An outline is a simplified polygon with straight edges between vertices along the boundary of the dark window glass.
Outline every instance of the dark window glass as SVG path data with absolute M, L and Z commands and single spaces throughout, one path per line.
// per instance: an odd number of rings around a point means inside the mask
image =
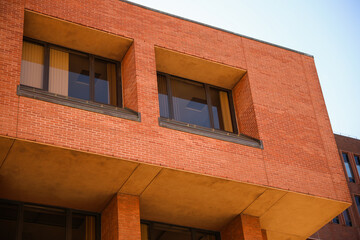
M 79 98 L 85 100 L 90 100 L 90 89 L 89 66 L 89 59 L 88 57 L 70 53 L 69 56 L 69 82 L 68 95 L 71 97 Z
M 66 232 L 66 218 L 65 211 L 63 210 L 44 207 L 28 206 L 24 206 L 24 216 L 23 231 L 22 235 L 24 240 L 49 240 L 47 239 L 56 240 L 64 240 Z
M 14 240 L 16 235 L 18 209 L 17 205 L 10 204 L 4 203 L 0 203 L 0 239 L 3 240 Z
M 211 127 L 210 122 L 209 112 L 206 98 L 205 91 L 203 84 L 190 82 L 191 81 L 182 80 L 171 78 L 171 85 L 172 97 L 174 112 L 174 119 L 178 121 L 210 128 Z
M 354 155 L 354 159 L 356 164 L 358 174 L 360 177 L 360 161 L 359 156 L 355 155 Z
M 151 229 L 151 239 L 171 240 L 192 240 L 190 230 L 187 228 L 162 224 L 156 223 L 154 223 Z
M 160 116 L 165 118 L 169 118 L 169 112 L 168 95 L 167 88 L 166 77 L 163 75 L 158 74 L 158 96 L 159 100 Z
M 199 231 L 195 233 L 195 239 L 198 240 L 216 240 L 216 238 L 215 234 L 206 233 L 200 232 Z
M 338 224 L 340 223 L 339 218 L 339 216 L 336 216 L 332 221 L 333 223 Z
M 345 221 L 345 225 L 348 226 L 352 226 L 352 222 L 350 216 L 349 210 L 348 209 L 344 211 L 343 214 Z
M 356 205 L 360 216 L 360 197 L 359 196 L 355 196 L 355 199 Z
M 77 213 L 73 213 L 72 216 L 72 240 L 95 240 L 95 217 Z
M 232 122 L 231 117 L 229 101 L 228 93 L 214 88 L 210 88 L 211 100 L 212 109 L 214 122 L 214 127 L 215 129 L 219 129 L 231 132 L 233 132 Z
M 343 158 L 344 162 L 348 177 L 350 182 L 355 182 L 352 169 L 349 161 L 348 155 L 346 153 L 342 153 Z

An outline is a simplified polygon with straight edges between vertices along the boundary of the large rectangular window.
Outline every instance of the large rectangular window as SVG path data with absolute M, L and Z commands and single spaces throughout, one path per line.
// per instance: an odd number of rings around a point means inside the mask
M 100 215 L 95 213 L 87 213 L 80 211 L 40 205 L 20 203 L 21 202 L 11 202 L 0 200 L 0 239 L 9 240 L 19 239 L 28 240 L 100 240 L 99 235 L 99 231 Z
M 21 77 L 20 84 L 44 90 L 55 94 L 93 102 L 121 107 L 121 87 L 119 83 L 119 72 L 117 71 L 119 63 L 115 61 L 90 54 L 76 51 L 38 41 L 26 39 L 23 43 L 22 65 L 21 72 Z
M 203 127 L 237 133 L 234 115 L 234 111 L 232 106 L 231 91 L 229 90 L 190 80 L 162 73 L 158 73 L 158 84 L 160 112 L 161 117 L 185 123 Z
M 349 159 L 348 154 L 346 153 L 342 153 L 343 160 L 345 165 L 346 171 L 350 182 L 355 182 L 354 176 L 353 173 Z

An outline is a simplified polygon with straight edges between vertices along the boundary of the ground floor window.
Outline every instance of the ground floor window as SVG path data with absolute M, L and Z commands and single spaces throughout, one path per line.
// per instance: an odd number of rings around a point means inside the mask
M 45 240 L 49 239 L 54 240 L 99 240 L 100 226 L 100 215 L 95 213 L 91 213 L 69 209 L 17 202 L 11 202 L 0 200 L 0 239 L 5 240 Z
M 211 231 L 192 228 L 180 226 L 161 223 L 148 221 L 141 221 L 141 230 L 142 240 L 220 240 L 220 233 Z

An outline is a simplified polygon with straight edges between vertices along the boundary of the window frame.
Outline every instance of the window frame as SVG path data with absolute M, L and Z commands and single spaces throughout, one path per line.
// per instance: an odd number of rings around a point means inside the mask
M 16 236 L 15 240 L 22 240 L 23 227 L 24 221 L 24 206 L 44 207 L 56 210 L 61 210 L 65 212 L 66 221 L 65 224 L 65 231 L 66 231 L 64 240 L 72 240 L 72 213 L 77 213 L 95 217 L 95 240 L 101 240 L 101 214 L 99 213 L 86 211 L 54 206 L 32 203 L 0 199 L 0 203 L 8 204 L 17 206 L 16 230 Z
M 43 80 L 43 84 L 42 88 L 37 88 L 19 83 L 17 90 L 17 95 L 40 100 L 75 108 L 98 113 L 126 119 L 141 122 L 141 114 L 133 110 L 127 108 L 123 106 L 123 99 L 121 75 L 121 62 L 96 55 L 79 51 L 54 44 L 49 43 L 39 40 L 23 36 L 23 40 L 31 43 L 40 45 L 44 47 L 44 59 Z M 54 93 L 48 92 L 49 86 L 50 47 L 54 49 L 89 57 L 89 80 L 90 84 L 90 93 L 93 97 L 90 99 L 94 99 L 95 94 L 94 89 L 95 91 L 94 85 L 91 81 L 94 83 L 94 74 L 90 75 L 91 70 L 94 73 L 94 65 L 90 63 L 90 57 L 91 55 L 94 62 L 96 58 L 102 60 L 116 64 L 116 100 L 117 104 L 116 106 L 99 102 L 61 95 Z
M 49 92 L 49 81 L 50 59 L 50 48 L 61 51 L 87 57 L 89 61 L 89 96 L 90 100 L 84 100 L 87 101 L 111 106 L 115 106 L 114 105 L 97 102 L 95 100 L 95 74 L 94 65 L 95 59 L 98 59 L 115 64 L 116 68 L 116 103 L 115 107 L 123 107 L 122 98 L 122 94 L 121 71 L 121 63 L 115 60 L 109 59 L 96 55 L 79 51 L 65 47 L 45 42 L 40 40 L 34 39 L 27 37 L 23 37 L 23 42 L 25 41 L 31 43 L 40 45 L 44 47 L 44 58 L 43 79 L 43 83 L 42 90 Z
M 157 71 L 157 78 L 159 74 L 160 75 L 164 76 L 166 80 L 166 86 L 168 95 L 168 102 L 169 118 L 160 117 L 164 119 L 168 119 L 172 121 L 180 122 L 180 121 L 175 120 L 174 115 L 174 111 L 172 95 L 171 81 L 170 77 L 188 82 L 202 85 L 204 89 L 208 108 L 210 124 L 210 128 L 208 129 L 213 129 L 218 131 L 222 131 L 227 133 L 238 134 L 238 130 L 236 121 L 235 112 L 233 101 L 232 91 L 231 90 L 216 86 L 207 83 L 201 82 L 196 81 L 169 74 L 162 72 Z M 232 123 L 233 132 L 225 131 L 227 130 L 217 129 L 214 126 L 214 117 L 212 107 L 211 99 L 210 88 L 213 88 L 222 91 L 227 92 L 228 96 L 229 105 L 230 111 L 230 115 Z M 185 122 L 181 122 L 187 124 L 192 125 L 197 127 L 206 128 L 202 126 L 191 124 Z

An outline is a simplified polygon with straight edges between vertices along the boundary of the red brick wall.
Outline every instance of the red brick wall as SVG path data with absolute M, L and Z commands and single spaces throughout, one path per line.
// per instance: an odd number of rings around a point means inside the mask
M 132 44 L 123 59 L 121 63 L 121 72 L 123 99 L 123 106 L 127 108 L 131 109 L 135 111 L 138 111 L 138 97 L 137 90 L 136 73 L 135 52 L 134 48 L 134 44 Z
M 137 240 L 141 239 L 140 224 L 139 197 L 129 195 L 119 194 L 114 196 L 114 197 L 103 211 L 101 215 L 101 239 L 106 240 Z
M 221 230 L 221 239 L 224 240 L 266 240 L 266 234 L 265 232 L 261 230 L 259 218 L 247 215 L 239 215 Z
M 75 0 L 63 1 L 41 0 L 26 0 L 25 8 L 62 19 L 134 39 L 134 43 L 123 63 L 124 70 L 124 105 L 141 112 L 141 122 L 135 122 L 22 97 L 16 97 L 16 87 L 19 82 L 20 70 L 23 3 L 0 3 L 1 19 L 6 22 L 0 29 L 2 34 L 0 64 L 1 78 L 0 113 L 0 133 L 40 142 L 103 154 L 131 160 L 163 165 L 169 167 L 264 185 L 341 200 L 350 201 L 340 163 L 316 72 L 313 59 L 300 54 L 179 19 L 148 10 L 116 0 L 90 1 Z M 158 122 L 159 113 L 154 46 L 155 45 L 247 70 L 247 75 L 234 90 L 236 109 L 241 131 L 248 135 L 258 137 L 264 142 L 264 150 L 244 146 L 159 127 Z

